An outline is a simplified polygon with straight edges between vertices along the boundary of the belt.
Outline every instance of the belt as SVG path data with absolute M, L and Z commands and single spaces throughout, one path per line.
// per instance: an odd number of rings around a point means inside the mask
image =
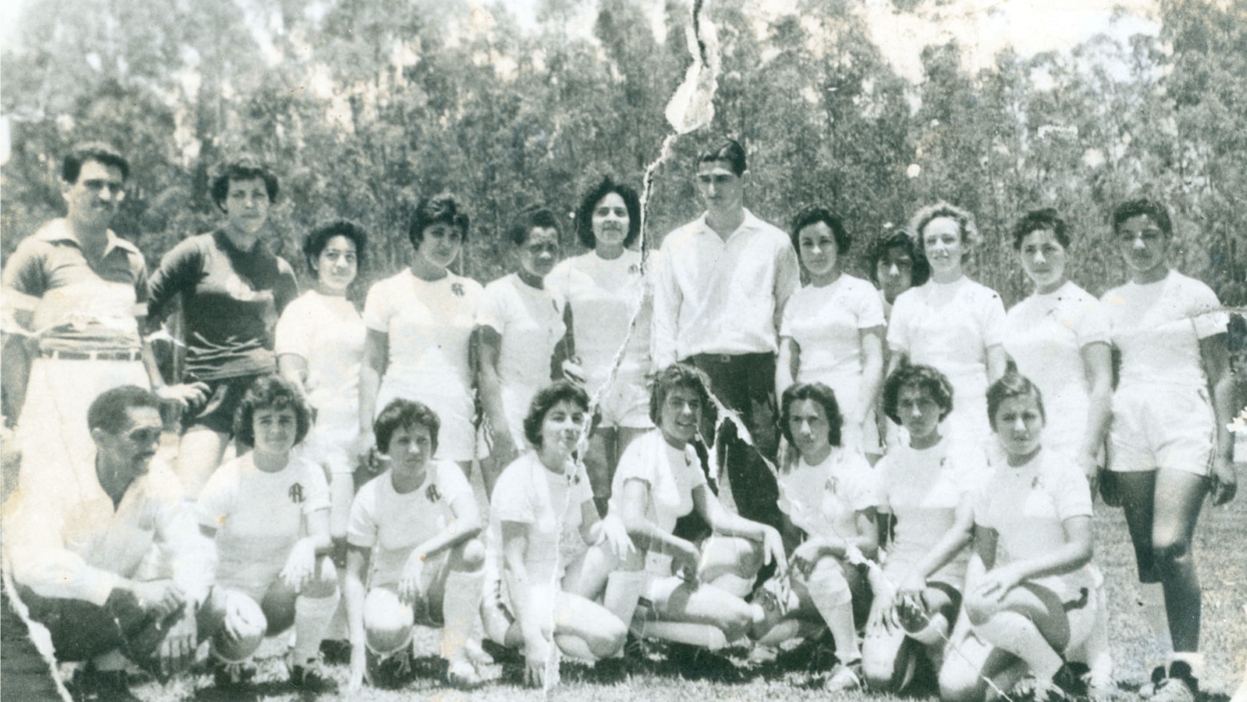
M 136 349 L 130 350 L 108 350 L 86 351 L 58 350 L 41 350 L 42 357 L 57 360 L 86 360 L 93 361 L 97 360 L 110 361 L 133 361 L 141 359 L 141 352 Z
M 723 364 L 721 365 L 754 361 L 764 361 L 774 358 L 775 354 L 764 352 L 748 352 L 739 354 L 699 353 L 685 359 L 686 361 Z

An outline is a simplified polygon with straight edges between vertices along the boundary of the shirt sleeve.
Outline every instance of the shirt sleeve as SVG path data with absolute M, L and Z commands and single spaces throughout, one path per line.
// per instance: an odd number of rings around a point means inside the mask
M 146 298 L 148 306 L 147 322 L 149 329 L 157 329 L 172 309 L 172 304 L 182 291 L 196 287 L 203 272 L 203 255 L 197 236 L 180 243 L 164 255 L 159 266 L 149 279 Z
M 491 284 L 485 288 L 476 316 L 476 325 L 491 328 L 501 335 L 505 333 L 508 316 L 503 291 L 501 284 Z
M 32 297 L 42 297 L 47 285 L 43 262 L 45 258 L 44 253 L 40 250 L 39 241 L 27 238 L 20 243 L 17 248 L 8 258 L 3 270 L 2 283 L 4 287 Z
M 1058 516 L 1061 521 L 1075 517 L 1090 517 L 1094 514 L 1088 479 L 1072 463 L 1068 463 L 1063 466 L 1057 479 L 1044 482 L 1051 483 L 1046 486 L 1052 495 Z
M 656 370 L 664 369 L 677 361 L 678 318 L 682 295 L 677 284 L 674 271 L 664 251 L 658 251 L 651 259 L 651 264 L 653 283 L 653 303 L 651 346 L 651 356 Z
M 876 500 L 878 511 L 882 513 L 892 513 L 887 490 L 889 475 L 890 457 L 885 455 L 875 466 L 873 470 L 877 472 L 876 478 L 877 492 L 877 500 Z
M 278 315 L 282 314 L 288 305 L 294 301 L 299 295 L 299 289 L 296 275 L 292 267 L 284 258 L 277 257 L 278 278 L 273 289 L 275 307 Z
M 475 500 L 475 495 L 469 483 L 462 470 L 456 465 L 452 463 L 439 463 L 438 468 L 437 481 L 441 492 L 448 504 L 452 504 L 458 499 L 463 498 Z
M 622 487 L 628 479 L 638 479 L 649 485 L 653 486 L 655 465 L 657 458 L 653 449 L 653 437 L 647 435 L 639 438 L 629 444 L 620 459 L 613 484 L 612 492 L 622 494 Z
M 780 232 L 783 242 L 779 249 L 776 260 L 776 267 L 774 297 L 777 307 L 782 308 L 800 287 L 800 265 L 796 252 L 789 241 L 787 236 Z
M 859 512 L 878 507 L 880 502 L 878 479 L 876 472 L 862 456 L 854 452 L 846 456 L 845 463 L 846 474 L 852 476 L 847 497 L 852 508 Z
M 376 489 L 375 480 L 386 479 L 384 475 L 372 480 L 362 488 L 353 500 L 348 521 L 347 540 L 349 545 L 370 550 L 377 543 L 378 535 L 378 524 L 375 516 L 376 504 Z
M 780 338 L 792 338 L 793 334 L 792 325 L 796 315 L 796 295 L 794 294 L 784 306 L 783 312 L 781 318 L 781 322 L 778 334 Z
M 886 323 L 881 296 L 868 283 L 858 287 L 856 298 L 858 319 L 857 323 L 858 329 L 869 329 L 884 326 Z
M 1006 325 L 1006 314 L 1002 300 L 999 295 L 990 289 L 986 289 L 982 305 L 982 332 L 985 348 L 1004 344 L 1007 332 Z
M 213 553 L 209 543 L 199 532 L 194 513 L 189 503 L 183 500 L 181 486 L 177 478 L 167 466 L 152 466 L 148 474 L 148 484 L 157 509 L 155 536 L 162 554 L 171 565 L 173 580 L 192 602 L 201 603 L 205 600 L 212 583 L 214 574 Z
M 529 467 L 524 463 L 532 459 L 528 454 L 514 461 L 501 475 L 495 487 L 491 509 L 493 517 L 499 522 L 510 522 L 530 524 L 536 522 L 536 512 L 531 488 L 524 479 Z
M 316 322 L 314 311 L 310 305 L 305 305 L 301 299 L 286 307 L 276 324 L 274 353 L 278 355 L 289 354 L 299 356 L 306 360 L 310 358 L 314 341 L 314 330 Z
M 370 330 L 388 334 L 392 309 L 390 302 L 389 287 L 384 280 L 376 283 L 369 289 L 366 298 L 362 317 L 366 326 Z
M 973 509 L 974 523 L 979 526 L 989 529 L 994 529 L 999 530 L 996 524 L 993 523 L 990 517 L 990 484 L 985 484 L 982 488 L 976 491 L 973 496 Z
M 1190 309 L 1197 338 L 1202 340 L 1219 334 L 1226 333 L 1229 319 L 1227 313 L 1222 310 L 1220 302 L 1213 291 L 1202 283 L 1195 281 L 1197 285 L 1192 287 Z
M 1090 297 L 1085 305 L 1081 307 L 1075 331 L 1076 339 L 1080 348 L 1084 347 L 1093 343 L 1102 343 L 1111 344 L 1111 327 L 1107 307 L 1093 297 Z
M 886 340 L 889 348 L 908 354 L 911 346 L 909 324 L 910 308 L 912 304 L 914 288 L 899 295 L 895 301 L 887 331 Z
M 319 510 L 330 509 L 330 504 L 328 483 L 324 471 L 320 466 L 309 461 L 303 464 L 303 481 L 306 487 L 305 498 L 302 509 L 304 514 L 311 514 Z

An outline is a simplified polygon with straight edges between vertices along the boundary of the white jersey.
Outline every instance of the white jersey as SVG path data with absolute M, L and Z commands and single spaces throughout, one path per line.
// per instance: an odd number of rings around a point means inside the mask
M 779 335 L 795 340 L 800 350 L 797 383 L 822 382 L 833 390 L 843 413 L 847 416 L 860 416 L 863 359 L 860 336 L 863 330 L 884 326 L 885 320 L 879 294 L 867 281 L 842 273 L 833 283 L 822 287 L 807 286 L 794 293 L 785 306 Z
M 1130 282 L 1106 292 L 1102 299 L 1107 309 L 1113 343 L 1121 352 L 1120 387 L 1161 384 L 1186 387 L 1204 387 L 1206 382 L 1199 345 L 1200 340 L 1225 332 L 1228 324 L 1227 314 L 1219 310 L 1220 304 L 1214 292 L 1203 283 L 1171 270 L 1162 281 L 1141 285 Z
M 834 449 L 825 461 L 816 466 L 809 466 L 802 457 L 790 471 L 779 473 L 778 478 L 780 496 L 778 507 L 793 524 L 811 536 L 840 540 L 847 540 L 857 535 L 857 513 L 878 507 L 879 500 L 878 474 L 858 452 L 839 449 Z
M 956 444 L 947 437 L 931 448 L 918 450 L 906 445 L 897 446 L 881 459 L 874 469 L 879 471 L 880 487 L 879 511 L 895 515 L 897 522 L 884 571 L 892 582 L 898 583 L 913 571 L 955 523 L 956 509 L 963 500 L 972 499 L 988 476 L 986 457 L 978 445 Z M 970 553 L 964 550 L 928 579 L 947 583 L 961 589 Z
M 269 582 L 282 568 L 293 546 L 306 532 L 304 525 L 306 516 L 329 507 L 328 485 L 323 469 L 294 451 L 286 468 L 272 473 L 261 471 L 254 464 L 254 452 L 249 452 L 221 466 L 209 479 L 199 497 L 196 508 L 199 525 L 216 530 L 215 542 L 218 562 L 216 573 L 216 584 L 261 595 Z
M 1107 315 L 1098 300 L 1074 283 L 1068 281 L 1055 291 L 1047 294 L 1032 294 L 1007 312 L 1004 347 L 1016 364 L 1019 372 L 1038 386 L 1043 398 L 1046 420 L 1044 432 L 1047 445 L 1070 451 L 1078 450 L 1084 433 L 1090 404 L 1090 386 L 1081 354 L 1084 348 L 1093 343 L 1110 343 Z
M 524 559 L 529 581 L 533 583 L 552 583 L 560 581 L 571 555 L 582 552 L 584 541 L 579 531 L 582 525 L 582 508 L 586 502 L 592 505 L 593 493 L 584 466 L 569 462 L 564 473 L 557 473 L 546 468 L 535 452 L 530 451 L 514 461 L 503 471 L 495 486 L 491 508 L 491 530 L 500 535 L 503 521 L 527 525 L 527 548 Z M 503 562 L 502 553 L 497 553 L 498 562 Z M 502 544 L 499 538 L 494 547 L 501 548 Z
M 455 464 L 445 461 L 430 461 L 427 465 L 425 479 L 418 489 L 400 494 L 394 489 L 391 472 L 387 471 L 371 480 L 360 489 L 352 504 L 346 539 L 350 545 L 372 550 L 371 573 L 368 581 L 371 587 L 397 584 L 401 579 L 406 562 L 415 548 L 449 529 L 456 529 L 452 506 L 469 504 L 475 497 L 461 469 Z
M 308 402 L 317 410 L 316 423 L 354 428 L 358 426 L 358 382 L 364 347 L 365 324 L 352 303 L 343 297 L 327 296 L 311 289 L 289 304 L 282 313 L 275 330 L 275 353 L 279 356 L 287 354 L 303 357 L 308 367 L 306 385 Z
M 573 315 L 575 349 L 586 374 L 590 393 L 596 392 L 607 380 L 617 353 L 625 348 L 617 376 L 623 382 L 642 382 L 651 369 L 650 351 L 652 322 L 652 295 L 647 280 L 640 274 L 641 252 L 625 248 L 621 257 L 611 260 L 602 259 L 593 251 L 562 261 L 547 277 L 545 282 L 550 291 L 569 306 Z

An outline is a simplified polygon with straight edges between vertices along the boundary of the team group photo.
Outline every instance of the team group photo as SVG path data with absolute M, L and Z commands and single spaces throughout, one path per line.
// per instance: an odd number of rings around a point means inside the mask
M 2 328 L 3 452 L 3 694 L 16 700 L 475 699 L 912 698 L 958 701 L 1212 702 L 1247 697 L 1247 563 L 1239 553 L 1247 522 L 1238 488 L 1247 441 L 1247 251 L 1241 252 L 1246 119 L 1209 71 L 1246 90 L 1246 9 L 1239 3 L 1166 3 L 1079 16 L 1103 29 L 1072 48 L 1005 48 L 977 68 L 943 3 L 641 3 L 534 3 L 534 8 L 328 3 L 318 8 L 162 9 L 140 20 L 137 2 L 102 9 L 82 0 L 46 0 L 23 14 L 28 44 L 7 51 L 4 107 Z M 871 40 L 899 17 L 954 33 L 915 52 L 919 77 Z M 309 74 L 311 93 L 273 88 Z

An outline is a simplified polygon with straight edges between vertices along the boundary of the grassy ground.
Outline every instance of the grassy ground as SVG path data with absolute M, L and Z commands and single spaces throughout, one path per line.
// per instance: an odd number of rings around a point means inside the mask
M 1247 557 L 1243 557 L 1243 545 L 1247 543 L 1247 493 L 1227 507 L 1214 509 L 1206 505 L 1197 532 L 1195 551 L 1204 592 L 1202 647 L 1206 656 L 1206 668 L 1202 683 L 1206 700 L 1225 700 L 1234 690 L 1247 667 Z M 546 699 L 592 699 L 604 702 L 631 700 L 689 701 L 720 700 L 822 700 L 836 696 L 808 683 L 809 673 L 784 665 L 784 660 L 745 671 L 744 680 L 733 684 L 685 680 L 660 656 L 654 656 L 624 682 L 600 680 L 591 667 L 564 661 L 562 682 Z M 1137 610 L 1133 558 L 1121 511 L 1097 505 L 1096 532 L 1097 560 L 1106 577 L 1111 614 L 1110 635 L 1123 702 L 1134 702 L 1135 694 L 1160 652 L 1149 645 L 1150 634 Z M 467 693 L 443 688 L 437 684 L 436 633 L 423 630 L 419 639 L 418 678 L 400 690 L 366 689 L 357 695 L 325 695 L 322 699 L 345 699 L 379 702 L 418 699 L 485 702 L 516 702 L 543 698 L 541 692 L 521 687 L 515 666 L 494 666 L 487 671 L 489 681 L 483 688 Z M 258 656 L 260 670 L 251 700 L 285 700 L 303 699 L 284 685 L 283 641 L 268 640 Z M 157 702 L 230 699 L 211 689 L 211 677 L 203 668 L 198 675 L 163 686 L 152 680 L 134 690 L 142 699 Z M 347 671 L 343 663 L 331 664 L 331 671 L 344 685 Z M 733 650 L 733 657 L 743 662 L 744 650 Z M 857 700 L 868 696 L 863 693 L 842 695 Z M 1240 473 L 1240 483 L 1247 482 L 1247 474 Z

